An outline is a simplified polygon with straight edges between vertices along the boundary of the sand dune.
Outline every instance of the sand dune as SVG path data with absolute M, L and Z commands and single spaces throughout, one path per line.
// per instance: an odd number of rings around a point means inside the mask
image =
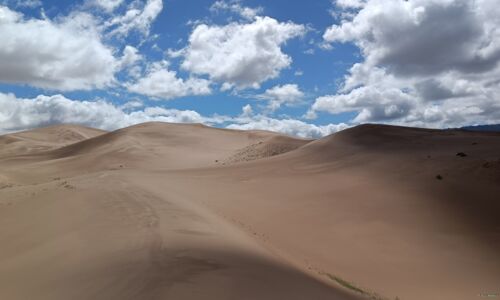
M 72 125 L 56 125 L 53 126 L 0 136 L 0 158 L 2 158 L 13 155 L 36 153 L 49 150 L 54 149 L 88 139 L 104 133 L 104 131 L 87 127 Z
M 0 137 L 0 299 L 396 299 L 476 299 L 480 293 L 498 293 L 500 278 L 500 201 L 500 135 L 492 133 L 429 130 L 379 125 L 363 125 L 314 141 L 297 139 L 269 132 L 216 129 L 200 125 L 147 123 L 107 133 L 77 126 L 59 126 Z

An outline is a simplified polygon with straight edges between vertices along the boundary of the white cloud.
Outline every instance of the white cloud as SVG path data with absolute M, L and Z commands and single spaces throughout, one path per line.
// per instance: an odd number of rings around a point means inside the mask
M 214 12 L 227 11 L 238 14 L 243 18 L 249 20 L 253 20 L 255 17 L 263 12 L 263 7 L 258 7 L 254 8 L 246 7 L 241 4 L 241 0 L 235 0 L 227 1 L 223 0 L 219 0 L 214 2 L 210 8 L 210 11 Z
M 263 94 L 259 95 L 258 98 L 268 100 L 269 103 L 268 108 L 270 111 L 274 111 L 279 108 L 283 105 L 292 105 L 297 104 L 301 101 L 304 96 L 304 94 L 299 88 L 297 84 L 286 84 L 282 85 L 278 85 L 266 90 Z
M 334 133 L 349 127 L 349 125 L 342 123 L 336 124 L 318 125 L 304 122 L 299 120 L 287 118 L 285 119 L 278 119 L 270 117 L 266 115 L 258 114 L 254 114 L 252 107 L 248 104 L 242 107 L 242 112 L 240 116 L 233 118 L 221 118 L 218 123 L 227 122 L 231 123 L 225 127 L 232 129 L 247 130 L 267 130 L 304 138 L 320 138 Z
M 312 111 L 326 111 L 332 114 L 337 114 L 347 112 L 358 111 L 359 113 L 353 122 L 360 123 L 378 121 L 388 121 L 400 118 L 406 116 L 415 105 L 415 101 L 412 96 L 404 93 L 398 89 L 389 89 L 379 90 L 372 87 L 359 87 L 346 94 L 342 94 L 318 97 L 312 107 Z
M 185 80 L 177 77 L 177 72 L 168 69 L 168 62 L 160 62 L 151 65 L 146 75 L 134 83 L 130 83 L 126 85 L 129 91 L 149 96 L 156 98 L 168 100 L 169 99 L 191 95 L 207 95 L 211 93 L 210 82 L 205 79 L 191 77 Z
M 346 8 L 360 8 L 364 6 L 366 4 L 367 0 L 337 0 L 335 1 L 337 6 L 345 9 Z
M 4 6 L 0 6 L 0 34 L 1 38 L 0 57 L 0 82 L 28 84 L 34 86 L 48 89 L 65 90 L 85 90 L 110 86 L 115 81 L 114 74 L 117 69 L 117 63 L 112 49 L 103 44 L 97 27 L 90 15 L 83 13 L 77 13 L 55 21 L 47 19 L 40 19 L 26 18 L 22 15 Z
M 127 72 L 128 76 L 132 78 L 137 80 L 140 76 L 142 76 L 143 69 L 141 65 L 135 64 L 129 67 Z
M 178 58 L 183 56 L 185 51 L 185 49 L 183 49 L 175 50 L 170 48 L 166 50 L 166 55 L 171 58 Z
M 323 36 L 326 43 L 351 42 L 360 48 L 364 60 L 352 66 L 338 95 L 319 97 L 307 115 L 314 116 L 316 111 L 326 111 L 334 114 L 346 111 L 353 111 L 358 113 L 352 122 L 385 122 L 432 127 L 446 127 L 482 123 L 500 122 L 500 116 L 497 112 L 500 76 L 500 8 L 495 0 L 418 0 L 412 1 L 386 0 L 342 1 L 338 0 L 337 5 L 340 10 L 344 9 L 341 22 L 327 29 Z
M 488 17 L 491 12 L 485 11 L 495 0 L 472 1 L 466 0 L 432 0 L 406 1 L 392 0 L 388 1 L 370 0 L 352 20 L 345 21 L 339 25 L 333 25 L 324 33 L 324 39 L 329 42 L 341 41 L 339 42 L 353 41 L 363 52 L 367 64 L 385 66 L 390 72 L 401 76 L 432 75 L 453 70 L 464 72 L 481 72 L 493 69 L 500 58 L 500 31 L 498 27 L 500 21 L 492 15 Z
M 89 4 L 99 7 L 103 9 L 108 13 L 110 13 L 112 12 L 121 5 L 124 1 L 125 0 L 89 0 Z
M 226 91 L 231 90 L 234 86 L 233 84 L 226 82 L 224 82 L 221 86 L 220 90 L 223 92 Z
M 106 27 L 110 28 L 109 35 L 126 36 L 131 32 L 138 32 L 145 36 L 149 36 L 150 28 L 152 24 L 163 9 L 163 4 L 162 0 L 148 0 L 141 8 L 138 1 L 133 1 L 129 6 L 126 13 L 121 16 L 116 16 L 105 24 Z
M 336 132 L 348 128 L 349 126 L 343 123 L 338 124 L 318 125 L 308 123 L 294 119 L 277 119 L 259 115 L 248 118 L 241 118 L 234 123 L 227 126 L 227 128 L 245 130 L 267 130 L 304 138 L 319 138 Z
M 251 106 L 251 105 L 248 104 L 244 106 L 243 105 L 242 112 L 241 116 L 244 117 L 249 117 L 253 115 L 253 110 Z
M 128 45 L 124 48 L 123 53 L 123 55 L 119 62 L 120 68 L 121 69 L 128 67 L 133 65 L 142 59 L 142 57 L 139 53 L 138 49 L 132 46 Z
M 40 95 L 32 99 L 27 99 L 17 98 L 12 94 L 6 94 L 0 93 L 0 133 L 4 133 L 39 127 L 54 124 L 66 123 L 77 124 L 108 130 L 112 130 L 144 122 L 153 121 L 158 121 L 182 123 L 195 123 L 204 122 L 204 118 L 195 111 L 187 110 L 183 111 L 174 109 L 167 109 L 159 107 L 149 107 L 139 111 L 135 111 L 127 113 L 123 109 L 103 100 L 93 101 L 81 101 L 68 99 L 61 95 L 48 96 Z
M 497 124 L 500 122 L 500 102 L 495 98 L 479 97 L 472 100 L 468 98 L 462 98 L 450 100 L 446 100 L 438 104 L 434 103 L 426 103 L 419 106 L 402 119 L 398 120 L 393 123 L 421 127 L 436 127 L 447 128 L 460 127 L 466 125 Z
M 269 17 L 256 17 L 252 23 L 243 24 L 233 23 L 223 26 L 211 26 L 203 24 L 196 26 L 189 38 L 189 44 L 185 50 L 184 59 L 181 65 L 182 68 L 195 74 L 206 74 L 212 80 L 241 88 L 253 87 L 258 88 L 263 81 L 277 77 L 281 70 L 290 66 L 292 59 L 282 51 L 281 46 L 292 38 L 303 35 L 306 31 L 306 27 L 291 22 L 283 23 Z
M 124 110 L 134 110 L 141 107 L 144 107 L 144 103 L 140 100 L 136 99 L 129 101 L 118 107 L 121 109 Z

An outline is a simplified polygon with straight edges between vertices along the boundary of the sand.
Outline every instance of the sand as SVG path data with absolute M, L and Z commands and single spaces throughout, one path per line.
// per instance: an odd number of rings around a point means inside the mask
M 378 125 L 362 125 L 315 141 L 298 139 L 264 131 L 242 131 L 217 129 L 195 124 L 146 123 L 112 132 L 106 132 L 73 125 L 54 126 L 0 137 L 0 299 L 397 299 L 479 299 L 480 293 L 500 293 L 500 200 L 500 134 L 450 130 L 440 131 Z

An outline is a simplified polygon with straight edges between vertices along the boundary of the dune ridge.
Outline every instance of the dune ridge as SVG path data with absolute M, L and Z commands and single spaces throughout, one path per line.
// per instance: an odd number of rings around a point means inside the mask
M 88 139 L 105 133 L 105 131 L 97 129 L 76 125 L 54 125 L 52 126 L 0 136 L 0 159 L 9 156 L 37 153 L 54 149 Z
M 433 130 L 370 124 L 358 126 L 318 140 L 304 140 L 263 131 L 243 131 L 212 128 L 197 124 L 145 123 L 111 132 L 106 132 L 73 125 L 62 125 L 0 137 L 0 243 L 0 297 L 8 299 L 228 299 L 470 299 L 482 293 L 495 292 L 500 278 L 500 223 L 497 215 L 500 210 L 500 134 L 454 130 Z

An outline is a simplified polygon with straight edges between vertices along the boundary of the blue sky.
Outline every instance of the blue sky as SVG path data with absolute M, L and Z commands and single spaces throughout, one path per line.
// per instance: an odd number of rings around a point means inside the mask
M 266 129 L 306 137 L 318 137 L 361 123 L 369 122 L 440 128 L 466 125 L 494 123 L 500 121 L 498 90 L 500 47 L 495 1 L 425 0 L 336 0 L 301 1 L 213 0 L 130 0 L 30 1 L 2 0 L 0 4 L 0 33 L 4 36 L 0 55 L 0 131 L 7 132 L 58 123 L 71 122 L 110 130 L 145 121 L 200 122 L 215 126 L 242 129 Z

